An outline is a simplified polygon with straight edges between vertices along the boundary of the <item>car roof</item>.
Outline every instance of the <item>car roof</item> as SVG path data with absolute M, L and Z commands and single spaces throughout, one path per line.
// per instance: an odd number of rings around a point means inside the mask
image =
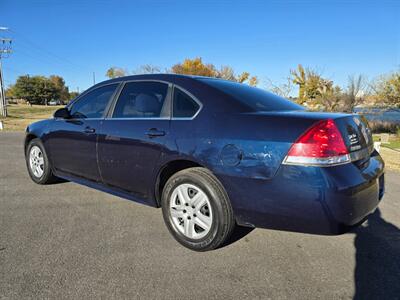
M 138 80 L 156 80 L 167 81 L 173 83 L 180 80 L 184 79 L 195 80 L 205 78 L 210 79 L 221 80 L 225 80 L 223 79 L 215 78 L 202 76 L 192 75 L 186 75 L 167 73 L 157 73 L 153 74 L 141 74 L 125 76 L 115 78 L 100 82 L 94 86 L 107 84 L 109 83 L 125 81 Z

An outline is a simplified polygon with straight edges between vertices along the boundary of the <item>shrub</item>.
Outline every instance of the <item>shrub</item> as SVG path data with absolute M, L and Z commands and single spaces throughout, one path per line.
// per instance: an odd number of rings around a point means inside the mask
M 399 134 L 400 132 L 400 125 L 398 124 L 393 123 L 384 121 L 368 121 L 369 126 L 373 134 L 374 133 L 395 133 Z

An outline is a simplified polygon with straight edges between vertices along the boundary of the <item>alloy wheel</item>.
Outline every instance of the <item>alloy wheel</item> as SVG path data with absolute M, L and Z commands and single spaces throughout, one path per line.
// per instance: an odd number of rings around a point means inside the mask
M 38 146 L 33 146 L 30 150 L 29 159 L 30 167 L 32 172 L 35 177 L 39 178 L 43 175 L 44 171 L 44 159 L 43 154 L 41 150 Z

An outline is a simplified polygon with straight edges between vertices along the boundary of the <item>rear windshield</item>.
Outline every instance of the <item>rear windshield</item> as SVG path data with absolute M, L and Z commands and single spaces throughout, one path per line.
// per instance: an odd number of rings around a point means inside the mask
M 245 84 L 224 80 L 204 78 L 198 78 L 202 81 L 213 87 L 234 98 L 249 108 L 254 111 L 274 111 L 297 110 L 304 110 L 305 108 L 295 103 L 271 93 L 268 92 L 262 89 L 251 87 Z

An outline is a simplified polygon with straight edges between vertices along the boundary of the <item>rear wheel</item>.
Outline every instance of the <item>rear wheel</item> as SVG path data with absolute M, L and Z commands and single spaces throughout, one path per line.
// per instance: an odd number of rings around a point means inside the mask
M 28 145 L 26 149 L 26 162 L 29 174 L 31 178 L 35 183 L 42 184 L 46 184 L 54 182 L 56 179 L 51 170 L 51 167 L 44 147 L 40 139 L 34 138 L 36 139 L 31 140 Z
M 163 190 L 162 201 L 162 207 L 164 220 L 169 230 L 177 241 L 186 247 L 198 251 L 205 251 L 214 249 L 222 245 L 229 237 L 235 225 L 233 213 L 228 197 L 222 185 L 214 175 L 206 169 L 202 168 L 189 168 L 181 171 L 173 175 L 167 182 Z

